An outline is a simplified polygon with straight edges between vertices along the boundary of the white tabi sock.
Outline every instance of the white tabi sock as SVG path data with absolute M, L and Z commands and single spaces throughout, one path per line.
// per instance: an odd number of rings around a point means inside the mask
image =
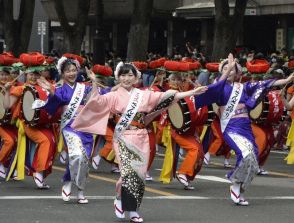
M 0 177 L 2 178 L 6 178 L 6 171 L 4 166 L 1 162 L 0 165 Z
M 95 170 L 97 170 L 100 162 L 101 161 L 101 157 L 99 154 L 97 155 L 96 156 L 92 158 L 92 165 Z
M 35 172 L 33 177 L 35 182 L 38 187 L 43 187 L 44 182 L 43 181 L 43 173 L 39 172 Z
M 60 160 L 61 163 L 64 164 L 66 163 L 67 159 L 67 152 L 63 150 L 60 154 L 59 156 Z
M 204 162 L 207 166 L 209 164 L 210 158 L 210 154 L 208 151 L 204 156 Z
M 234 184 L 230 186 L 231 199 L 235 202 L 233 203 L 239 203 L 240 197 L 240 188 L 241 184 L 237 183 L 232 183 Z
M 143 218 L 139 215 L 139 213 L 134 211 L 130 211 L 129 214 L 129 216 L 131 220 L 131 222 L 143 222 Z

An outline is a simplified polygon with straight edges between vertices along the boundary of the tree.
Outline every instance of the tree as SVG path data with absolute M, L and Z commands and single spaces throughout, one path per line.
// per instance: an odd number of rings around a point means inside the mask
M 243 25 L 243 20 L 247 3 L 248 0 L 236 0 L 235 3 L 234 13 L 233 16 L 230 16 L 229 0 L 215 0 L 215 22 L 213 48 L 212 56 L 212 60 L 216 61 L 222 58 L 226 58 L 229 53 L 233 51 L 236 45 L 237 39 Z
M 26 52 L 29 44 L 31 34 L 33 18 L 35 5 L 35 0 L 22 0 L 20 4 L 19 14 L 18 19 L 14 19 L 13 14 L 13 2 L 15 1 L 9 0 L 2 0 L 3 8 L 2 12 L 3 14 L 3 21 L 4 34 L 5 42 L 7 47 L 6 50 L 8 51 L 12 51 L 15 56 L 19 56 L 21 53 Z
M 129 61 L 140 60 L 145 60 L 146 58 L 146 53 L 148 48 L 149 36 L 149 28 L 151 15 L 153 7 L 153 0 L 135 0 L 134 3 L 134 10 L 132 16 L 130 28 L 128 41 L 127 58 Z
M 96 13 L 95 30 L 95 34 L 93 39 L 94 41 L 93 63 L 98 64 L 104 65 L 105 63 L 105 35 L 103 27 L 103 23 L 104 7 L 103 0 L 96 0 Z
M 77 14 L 76 17 L 75 21 L 69 21 L 67 17 L 66 16 L 64 6 L 64 1 L 62 0 L 54 0 L 55 8 L 62 28 L 64 33 L 65 48 L 67 52 L 79 54 L 80 53 L 81 47 L 85 32 L 85 28 L 87 23 L 89 10 L 90 6 L 90 0 L 78 0 Z M 69 24 L 69 22 L 73 22 L 74 24 L 73 25 Z

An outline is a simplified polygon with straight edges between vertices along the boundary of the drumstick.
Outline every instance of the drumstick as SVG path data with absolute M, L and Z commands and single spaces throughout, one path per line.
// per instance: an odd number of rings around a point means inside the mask
M 103 88 L 107 88 L 108 87 L 104 85 L 97 81 L 95 81 L 95 82 L 98 86 Z M 87 81 L 90 83 L 92 81 Z
M 157 75 L 156 75 L 153 81 L 149 87 L 148 90 L 151 90 L 152 86 L 154 85 L 156 80 L 157 80 Z
M 163 75 L 162 77 L 161 75 L 161 80 L 159 85 L 162 87 L 164 79 Z
M 281 92 L 285 90 L 289 84 L 285 84 L 285 85 L 281 90 Z
M 107 88 L 108 87 L 104 85 L 97 81 L 96 80 L 97 85 L 103 88 Z
M 194 86 L 195 88 L 199 86 L 195 85 L 197 84 L 195 83 L 190 79 L 188 79 L 188 82 Z
M 25 73 L 23 72 L 21 72 L 18 76 L 11 81 L 11 83 L 13 83 L 20 77 Z

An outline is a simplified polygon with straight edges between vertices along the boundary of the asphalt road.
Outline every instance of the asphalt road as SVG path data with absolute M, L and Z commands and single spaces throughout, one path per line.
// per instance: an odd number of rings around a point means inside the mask
M 193 183 L 195 190 L 187 192 L 175 179 L 171 184 L 165 185 L 157 181 L 163 160 L 161 156 L 156 156 L 151 174 L 156 180 L 146 183 L 146 192 L 140 212 L 144 218 L 144 222 L 184 222 L 211 223 L 256 222 L 260 223 L 293 222 L 294 216 L 294 165 L 286 165 L 284 160 L 285 154 L 272 152 L 265 167 L 271 174 L 264 176 L 257 176 L 246 194 L 250 203 L 248 207 L 235 206 L 229 198 L 229 183 L 225 178 L 228 169 L 223 169 L 223 157 L 212 157 L 210 165 L 203 167 L 197 178 Z M 12 181 L 6 182 L 0 179 L 0 223 L 10 223 L 14 222 L 21 223 L 66 222 L 128 222 L 128 218 L 123 221 L 116 219 L 113 208 L 113 203 L 115 184 L 118 174 L 111 173 L 109 164 L 102 161 L 97 171 L 91 170 L 85 194 L 89 199 L 89 204 L 83 205 L 77 203 L 75 197 L 69 203 L 64 203 L 61 198 L 61 178 L 65 167 L 56 160 L 53 172 L 47 179 L 47 183 L 51 186 L 50 190 L 38 190 L 30 176 L 23 181 Z M 230 163 L 235 163 L 233 158 Z

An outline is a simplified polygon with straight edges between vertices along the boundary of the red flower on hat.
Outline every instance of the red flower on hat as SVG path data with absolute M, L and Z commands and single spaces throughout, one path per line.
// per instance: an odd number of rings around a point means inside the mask
M 266 73 L 270 67 L 270 64 L 264 59 L 254 59 L 256 60 L 248 61 L 246 64 L 247 70 L 251 73 Z
M 166 61 L 168 60 L 164 57 L 160 58 L 157 60 L 159 64 L 161 67 L 164 66 L 165 61 Z
M 155 61 L 150 61 L 148 66 L 149 66 L 150 69 L 155 69 L 159 67 L 160 67 L 160 65 L 157 60 L 153 60 Z
M 206 65 L 205 66 L 208 71 L 213 72 L 218 72 L 219 70 L 218 71 L 219 65 L 221 63 L 216 62 L 212 62 L 210 63 L 206 63 Z
M 113 72 L 111 67 L 104 66 L 102 65 L 97 64 L 92 67 L 92 71 L 96 74 L 102 75 L 105 76 L 112 76 L 112 74 Z
M 84 62 L 84 58 L 78 55 L 69 53 L 65 53 L 64 55 L 63 53 L 63 56 L 69 59 L 74 59 L 78 61 L 80 65 L 81 66 Z
M 187 72 L 190 70 L 190 65 L 189 67 L 190 63 L 186 62 L 179 62 L 179 64 L 178 71 Z
M 174 71 L 179 71 L 180 62 L 176 61 L 165 61 L 164 66 L 167 70 Z
M 20 62 L 22 62 L 25 66 L 29 67 L 30 66 L 38 66 L 43 64 L 45 60 L 45 56 L 38 52 L 31 52 L 29 53 L 24 53 L 20 55 Z
M 132 63 L 139 71 L 143 70 L 147 70 L 148 64 L 146 62 L 138 61 L 133 61 Z
M 45 58 L 45 62 L 48 64 L 53 64 L 55 62 L 55 58 L 50 56 L 46 56 Z
M 0 54 L 0 64 L 4 66 L 10 66 L 14 63 L 19 62 L 19 59 L 14 57 L 14 55 L 10 52 L 2 52 L 4 53 Z
M 163 57 L 156 60 L 152 61 L 149 62 L 149 68 L 154 69 L 161 67 L 163 67 L 166 60 L 167 59 Z
M 189 70 L 197 70 L 201 68 L 201 66 L 200 62 L 196 61 L 195 62 L 189 63 Z

